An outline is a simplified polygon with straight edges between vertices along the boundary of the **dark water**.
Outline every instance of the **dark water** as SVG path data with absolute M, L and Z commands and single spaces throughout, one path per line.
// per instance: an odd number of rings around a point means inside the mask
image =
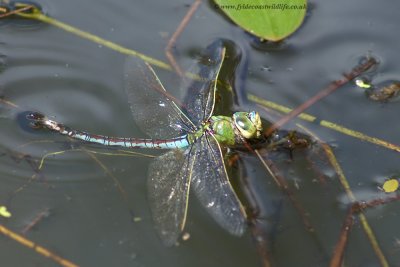
M 47 158 L 41 171 L 37 173 L 30 163 L 37 164 L 46 153 L 80 147 L 79 142 L 72 147 L 67 139 L 49 133 L 29 131 L 18 123 L 18 112 L 30 110 L 40 111 L 76 128 L 107 135 L 124 136 L 142 135 L 133 122 L 122 86 L 124 55 L 42 23 L 17 20 L 0 21 L 0 89 L 4 98 L 18 105 L 20 109 L 1 105 L 0 134 L 0 205 L 6 205 L 12 214 L 10 219 L 0 218 L 3 225 L 19 233 L 41 212 L 49 209 L 49 214 L 25 235 L 28 239 L 81 266 L 261 266 L 260 260 L 249 232 L 240 238 L 231 236 L 218 226 L 192 197 L 190 204 L 186 230 L 192 237 L 175 248 L 164 248 L 155 233 L 146 197 L 146 171 L 151 159 L 140 157 L 97 156 L 110 172 L 106 171 L 84 151 L 70 151 Z M 203 48 L 218 37 L 231 40 L 243 56 L 235 74 L 237 87 L 241 89 L 240 108 L 244 110 L 254 109 L 265 115 L 264 110 L 243 97 L 247 92 L 292 108 L 298 106 L 359 62 L 361 57 L 372 53 L 381 63 L 373 76 L 373 83 L 399 79 L 399 2 L 393 0 L 384 2 L 360 1 L 311 2 L 309 13 L 301 29 L 279 46 L 261 44 L 228 21 L 207 2 L 203 3 L 177 43 L 175 53 L 180 64 L 186 68 Z M 267 238 L 271 241 L 271 254 L 276 266 L 327 266 L 340 231 L 347 209 L 348 200 L 331 169 L 320 167 L 330 177 L 325 187 L 318 183 L 302 153 L 295 153 L 293 162 L 288 163 L 287 155 L 274 155 L 282 168 L 287 169 L 288 183 L 305 209 L 315 229 L 313 235 L 306 230 L 296 210 L 253 156 L 245 156 L 247 175 L 256 192 L 268 230 Z M 53 18 L 158 59 L 165 60 L 164 50 L 168 37 L 175 29 L 191 3 L 187 1 L 45 1 L 36 2 Z M 387 197 L 376 188 L 386 177 L 400 173 L 398 153 L 313 124 L 303 123 L 333 147 L 357 200 L 368 200 Z M 369 101 L 361 90 L 350 83 L 306 111 L 318 117 L 399 145 L 399 102 L 380 103 Z M 398 203 L 392 203 L 364 212 L 391 267 L 400 265 L 399 222 Z M 357 218 L 348 240 L 345 257 L 346 266 L 379 266 L 379 262 Z M 55 266 L 54 262 L 2 236 L 0 240 L 0 258 L 3 266 Z M 168 73 L 160 70 L 160 76 L 171 87 L 179 83 Z M 125 198 L 110 175 L 116 177 L 125 192 Z M 142 219 L 133 223 L 132 216 Z M 284 127 L 291 130 L 293 123 Z

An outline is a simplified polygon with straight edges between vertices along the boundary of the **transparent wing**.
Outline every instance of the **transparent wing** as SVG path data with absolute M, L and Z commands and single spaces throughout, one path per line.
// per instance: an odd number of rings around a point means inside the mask
M 181 86 L 182 91 L 186 93 L 185 104 L 186 111 L 189 118 L 195 125 L 199 125 L 203 121 L 209 119 L 212 115 L 215 103 L 215 95 L 218 76 L 225 56 L 225 49 L 221 40 L 217 40 L 206 48 L 198 62 L 191 67 L 187 72 L 195 75 L 194 76 L 185 78 Z
M 226 230 L 235 235 L 242 235 L 246 227 L 246 215 L 243 207 L 229 182 L 221 150 L 217 141 L 213 135 L 205 135 L 196 142 L 196 161 L 194 162 L 193 175 L 191 184 L 194 191 L 201 203 L 218 223 Z
M 174 245 L 183 229 L 185 222 L 188 202 L 189 188 L 191 177 L 194 159 L 191 155 L 190 149 L 184 151 L 175 149 L 170 151 L 154 160 L 150 165 L 148 183 L 149 201 L 156 229 L 160 237 L 165 245 L 170 246 Z
M 189 120 L 172 100 L 155 73 L 149 64 L 136 57 L 128 57 L 125 62 L 124 73 L 125 89 L 132 113 L 135 120 L 140 129 L 151 137 L 157 139 L 163 139 L 175 137 L 181 135 L 183 130 L 187 131 L 194 128 L 194 124 Z

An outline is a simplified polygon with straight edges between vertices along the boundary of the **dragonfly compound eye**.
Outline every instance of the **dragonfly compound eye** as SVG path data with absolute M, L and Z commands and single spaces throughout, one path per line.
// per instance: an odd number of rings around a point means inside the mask
M 248 113 L 244 112 L 236 112 L 233 116 L 233 120 L 236 127 L 239 131 L 242 136 L 247 139 L 253 138 L 257 136 L 257 129 L 253 123 L 248 117 Z

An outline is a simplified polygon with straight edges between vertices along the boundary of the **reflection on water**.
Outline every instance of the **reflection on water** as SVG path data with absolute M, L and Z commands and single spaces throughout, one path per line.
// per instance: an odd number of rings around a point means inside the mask
M 43 23 L 11 19 L 0 21 L 0 88 L 3 99 L 14 102 L 18 108 L 3 102 L 0 108 L 0 184 L 0 206 L 5 205 L 12 214 L 11 218 L 1 218 L 2 224 L 81 266 L 260 266 L 260 260 L 249 232 L 244 238 L 232 237 L 216 225 L 192 197 L 186 230 L 191 237 L 176 248 L 168 249 L 161 244 L 154 231 L 146 193 L 146 172 L 151 159 L 143 156 L 127 157 L 91 153 L 92 148 L 44 131 L 32 132 L 20 118 L 25 111 L 40 111 L 76 128 L 105 135 L 145 137 L 133 122 L 122 86 L 124 56 Z M 235 75 L 241 77 L 244 91 L 289 107 L 296 107 L 314 95 L 321 89 L 357 64 L 358 59 L 370 52 L 382 60 L 370 81 L 374 84 L 399 80 L 398 71 L 398 16 L 393 10 L 398 3 L 393 1 L 391 9 L 370 1 L 317 3 L 301 29 L 278 46 L 257 43 L 215 11 L 210 3 L 203 3 L 177 43 L 175 52 L 179 63 L 185 68 L 193 58 L 193 51 L 199 51 L 216 38 L 225 38 L 233 41 L 244 53 Z M 313 225 L 314 233 L 307 231 L 301 216 L 288 197 L 280 191 L 268 173 L 252 154 L 239 153 L 243 161 L 236 170 L 243 168 L 261 209 L 258 218 L 265 226 L 272 260 L 278 266 L 326 266 L 330 259 L 347 212 L 349 200 L 331 168 L 327 168 L 323 153 L 313 148 L 307 150 L 296 150 L 291 157 L 284 153 L 274 152 L 271 156 L 284 175 L 291 191 L 304 208 L 306 217 Z M 102 1 L 38 1 L 39 5 L 52 17 L 158 59 L 165 59 L 166 35 L 170 36 L 187 10 L 187 6 L 177 1 L 132 2 L 122 0 L 117 3 Z M 305 123 L 308 128 L 333 147 L 333 151 L 347 177 L 356 199 L 366 201 L 387 196 L 376 188 L 387 178 L 399 172 L 397 152 L 312 124 Z M 398 145 L 398 101 L 374 102 L 365 97 L 364 91 L 352 84 L 348 84 L 306 111 L 322 120 L 328 120 Z M 394 202 L 363 212 L 391 266 L 400 264 L 397 230 L 398 203 Z M 378 266 L 379 262 L 357 216 L 346 246 L 345 263 L 351 266 Z M 53 262 L 32 251 L 4 238 L 2 242 L 2 261 L 11 266 L 54 266 Z M 168 89 L 177 87 L 179 80 L 166 71 L 156 69 Z M 266 117 L 265 109 L 240 98 L 241 110 L 257 110 Z M 285 129 L 296 129 L 295 123 L 286 125 Z M 323 184 L 318 174 L 326 180 Z

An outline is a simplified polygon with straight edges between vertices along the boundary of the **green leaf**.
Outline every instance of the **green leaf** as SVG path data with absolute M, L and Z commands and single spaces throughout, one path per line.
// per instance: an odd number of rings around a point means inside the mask
M 301 25 L 306 13 L 307 0 L 286 0 L 282 1 L 272 0 L 250 0 L 245 1 L 241 0 L 214 0 L 216 4 L 215 7 L 221 9 L 231 20 L 244 29 L 254 35 L 266 40 L 277 41 L 284 39 L 291 34 Z
M 388 193 L 395 192 L 399 187 L 399 181 L 396 179 L 392 179 L 385 181 L 382 187 L 384 191 L 384 192 Z
M 11 216 L 11 214 L 8 210 L 6 206 L 0 206 L 0 216 L 8 218 L 12 217 Z

